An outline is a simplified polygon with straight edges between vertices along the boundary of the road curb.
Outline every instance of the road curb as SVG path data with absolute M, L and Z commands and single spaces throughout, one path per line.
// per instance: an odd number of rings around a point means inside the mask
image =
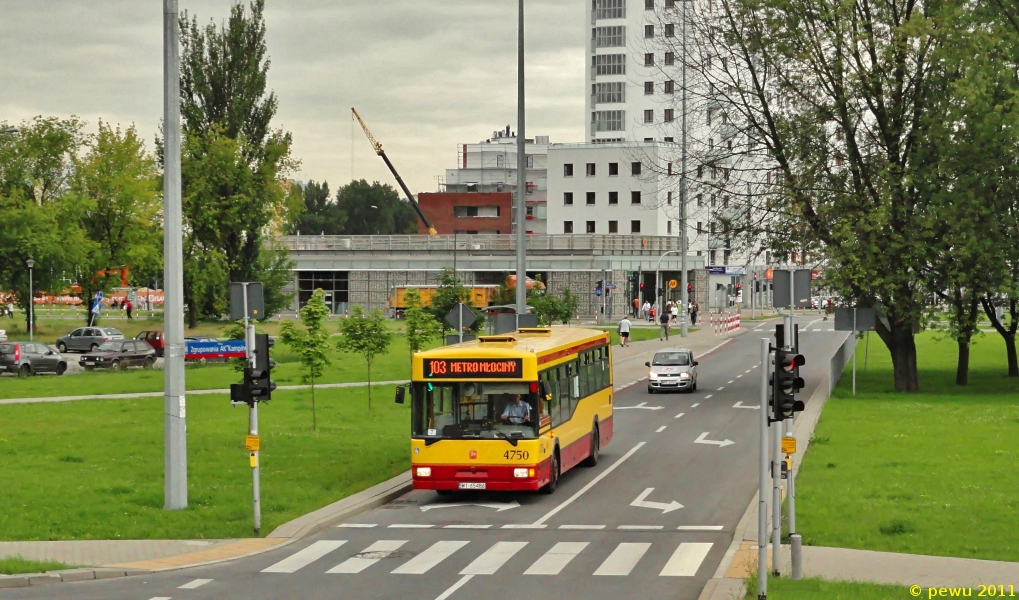
M 747 539 L 747 532 L 757 515 L 759 499 L 759 490 L 754 495 L 735 530 L 733 540 L 723 557 L 712 578 L 706 584 L 697 600 L 732 600 L 742 598 L 746 595 L 746 583 L 744 579 L 725 577 L 732 565 L 742 544 L 747 541 L 757 542 L 757 534 L 752 539 Z M 824 375 L 806 404 L 806 409 L 797 415 L 794 421 L 794 435 L 797 440 L 797 451 L 794 455 L 793 466 L 794 477 L 798 470 L 823 407 L 830 395 L 830 372 Z M 769 509 L 769 522 L 772 513 Z
M 85 581 L 142 575 L 217 564 L 256 555 L 284 547 L 320 532 L 340 522 L 387 503 L 413 489 L 411 474 L 408 470 L 388 480 L 279 526 L 265 538 L 247 538 L 224 547 L 158 559 L 118 564 L 107 568 L 82 568 L 70 570 L 8 576 L 0 575 L 0 589 L 40 586 L 66 582 Z M 188 557 L 201 558 L 215 553 L 228 555 L 215 558 L 188 562 Z M 262 542 L 257 549 L 250 549 L 254 540 Z M 239 551 L 235 554 L 230 554 L 232 548 Z

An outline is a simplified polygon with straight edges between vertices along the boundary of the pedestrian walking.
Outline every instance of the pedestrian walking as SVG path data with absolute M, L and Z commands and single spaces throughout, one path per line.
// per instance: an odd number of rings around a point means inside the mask
M 691 311 L 691 324 L 696 326 L 699 308 L 699 304 L 693 304 Z
M 668 312 L 663 311 L 660 317 L 661 332 L 660 333 L 660 342 L 663 338 L 667 341 L 669 339 L 670 315 Z
M 124 306 L 126 313 L 128 320 L 133 320 L 132 314 L 133 308 L 133 304 L 126 298 L 124 302 Z
M 645 301 L 642 307 L 642 311 L 644 319 L 648 320 L 651 309 L 651 304 L 647 301 Z
M 629 342 L 631 323 L 628 317 L 624 315 L 619 324 L 618 331 L 621 347 L 628 347 Z
M 635 319 L 639 316 L 639 312 L 640 306 L 638 298 L 634 298 L 632 304 L 632 315 Z
M 678 322 L 679 314 L 679 309 L 678 304 L 673 304 L 671 307 L 671 322 Z
M 118 303 L 116 298 L 113 298 L 112 303 L 112 309 L 114 309 L 114 310 L 118 309 Z

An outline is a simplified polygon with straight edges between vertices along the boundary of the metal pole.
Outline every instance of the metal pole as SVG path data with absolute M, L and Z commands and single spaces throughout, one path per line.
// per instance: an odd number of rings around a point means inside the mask
M 852 383 L 852 391 L 854 397 L 856 394 L 856 376 L 857 356 L 856 345 L 854 344 L 853 364 Z M 857 335 L 856 331 L 857 327 L 857 309 L 858 308 L 854 307 L 853 312 L 853 336 Z
M 777 578 L 780 574 L 781 519 L 781 464 L 782 460 L 781 449 L 782 428 L 781 423 L 776 423 L 773 434 L 773 464 L 773 468 L 772 529 L 772 572 Z
M 867 366 L 869 351 L 869 329 L 865 333 L 865 360 L 864 367 L 865 373 L 867 370 Z
M 766 338 L 761 338 L 760 403 L 760 451 L 759 474 L 758 545 L 758 600 L 766 600 L 767 590 L 767 494 L 769 457 L 768 450 L 768 383 L 770 367 L 770 340 Z
M 607 286 L 608 284 L 608 270 L 602 268 L 602 295 L 601 320 L 603 323 L 607 321 L 608 317 L 606 310 L 608 290 Z
M 526 314 L 527 310 L 526 300 L 527 296 L 526 279 L 526 204 L 525 200 L 526 192 L 525 105 L 524 56 L 524 0 L 519 0 L 518 19 L 518 84 L 517 169 L 517 237 L 517 257 L 516 272 L 517 276 L 516 295 L 516 308 L 519 322 L 519 315 Z
M 182 255 L 181 152 L 179 75 L 178 0 L 164 0 L 164 209 L 164 411 L 165 415 L 164 436 L 164 508 L 168 510 L 187 508 L 187 465 L 184 354 L 184 321 Z
M 255 534 L 259 534 L 261 525 L 260 502 L 260 457 L 258 449 L 250 453 L 250 462 L 252 469 L 253 485 L 252 489 L 253 497 L 253 521 Z M 253 368 L 255 364 L 254 347 L 254 328 L 250 323 L 248 305 L 248 283 L 243 283 L 244 310 L 245 349 L 247 365 Z M 249 407 L 249 435 L 258 437 L 258 403 L 253 401 Z
M 29 270 L 29 331 L 30 341 L 34 341 L 34 294 L 33 269 L 30 265 Z
M 790 537 L 792 565 L 792 579 L 802 579 L 800 550 L 801 548 L 799 542 L 800 535 L 796 533 L 795 508 L 795 479 L 791 463 L 787 473 L 787 494 L 788 526 Z M 791 437 L 794 435 L 793 430 L 793 418 L 785 420 L 786 428 L 786 436 Z
M 681 337 L 687 337 L 688 333 L 687 313 L 688 305 L 687 240 L 687 223 L 686 219 L 687 193 L 686 184 L 687 162 L 687 33 L 688 26 L 687 11 L 688 2 L 684 1 L 682 13 L 682 87 L 681 110 L 682 114 L 681 131 L 680 205 L 681 249 L 681 291 L 680 295 L 681 303 L 680 317 L 681 321 Z

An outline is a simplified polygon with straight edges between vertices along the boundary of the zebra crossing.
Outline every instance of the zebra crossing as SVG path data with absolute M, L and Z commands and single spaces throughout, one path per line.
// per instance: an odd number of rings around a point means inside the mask
M 425 575 L 458 553 L 465 556 L 464 548 L 470 546 L 478 552 L 470 562 L 459 571 L 459 575 L 493 575 L 500 571 L 510 560 L 527 549 L 541 551 L 540 543 L 520 541 L 475 542 L 460 540 L 442 540 L 432 543 L 418 553 L 401 553 L 410 540 L 376 540 L 359 552 L 326 570 L 327 574 L 359 574 L 370 570 L 397 575 Z M 523 575 L 557 576 L 582 554 L 593 555 L 598 552 L 588 541 L 559 541 L 546 550 L 523 571 Z M 624 577 L 630 575 L 652 547 L 652 542 L 622 542 L 617 544 L 599 563 L 600 555 L 591 557 L 598 565 L 591 574 L 595 576 Z M 703 542 L 683 542 L 676 547 L 658 573 L 662 577 L 694 577 L 714 544 Z M 261 571 L 262 573 L 293 574 L 325 558 L 347 544 L 349 540 L 319 540 Z M 394 568 L 390 565 L 378 565 L 385 560 L 406 556 L 411 557 Z M 651 569 L 657 569 L 659 565 L 651 565 Z

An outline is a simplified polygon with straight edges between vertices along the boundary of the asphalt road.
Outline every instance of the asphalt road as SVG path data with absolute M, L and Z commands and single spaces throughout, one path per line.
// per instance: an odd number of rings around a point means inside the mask
M 648 395 L 644 381 L 616 392 L 615 435 L 596 468 L 577 468 L 565 475 L 556 494 L 468 494 L 441 500 L 433 492 L 417 491 L 301 542 L 260 555 L 223 564 L 123 579 L 64 584 L 0 592 L 0 598 L 221 600 L 226 599 L 454 599 L 485 598 L 510 600 L 527 597 L 617 599 L 626 597 L 697 599 L 706 581 L 712 577 L 757 486 L 759 383 L 759 340 L 773 328 L 773 322 L 741 336 L 700 360 L 697 393 Z M 831 322 L 815 321 L 801 336 L 801 351 L 806 357 L 804 398 L 808 398 L 828 368 L 828 363 L 843 336 L 830 332 Z

